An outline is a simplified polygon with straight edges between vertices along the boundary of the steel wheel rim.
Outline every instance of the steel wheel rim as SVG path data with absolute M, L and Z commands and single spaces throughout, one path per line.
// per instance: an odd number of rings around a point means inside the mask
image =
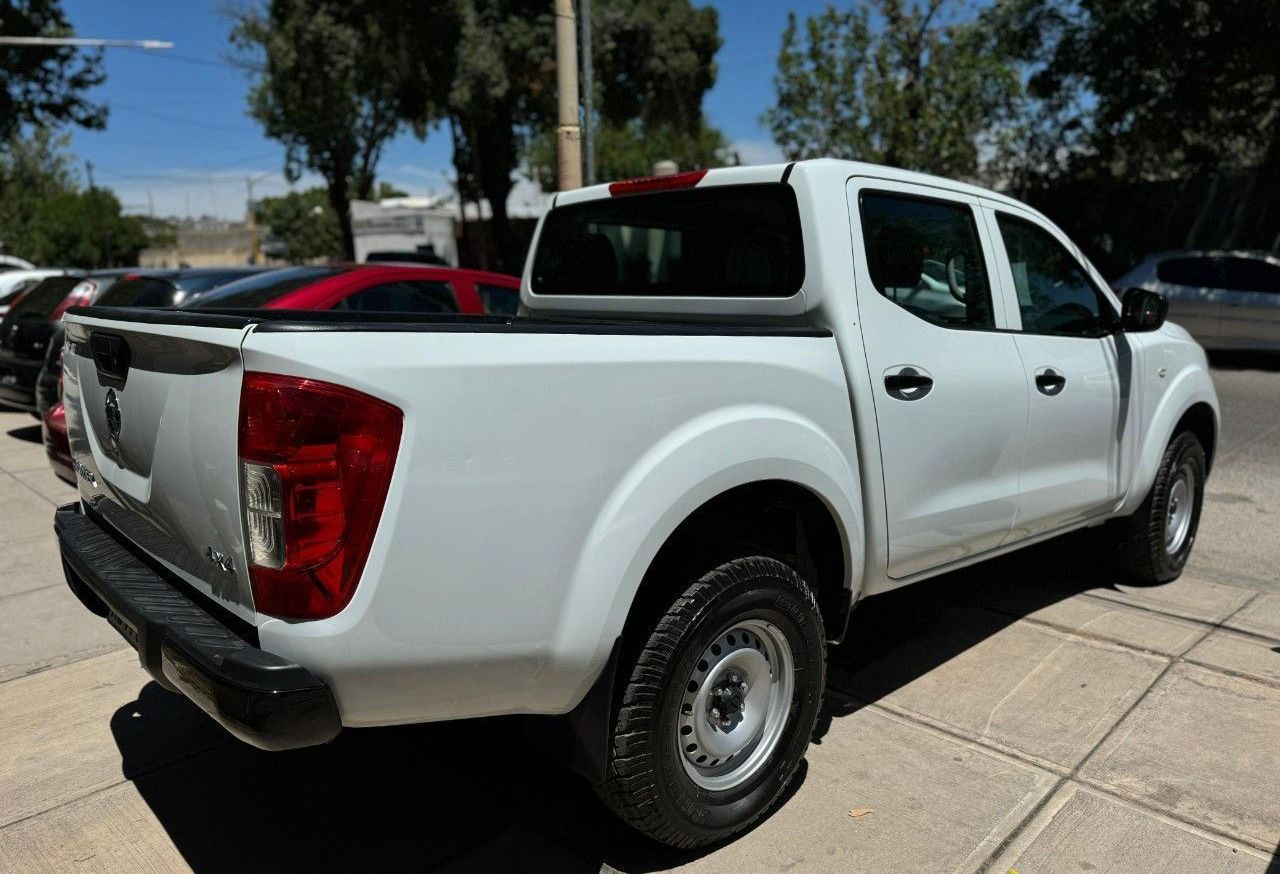
M 1184 546 L 1189 536 L 1192 518 L 1193 490 L 1194 475 L 1189 466 L 1183 466 L 1178 472 L 1170 488 L 1166 509 L 1165 532 L 1165 550 L 1170 555 L 1176 555 Z
M 725 791 L 746 782 L 763 767 L 778 746 L 788 719 L 794 692 L 794 659 L 787 639 L 776 625 L 760 619 L 737 620 L 721 630 L 695 663 L 685 683 L 675 729 L 675 739 L 686 774 L 697 786 L 714 791 Z

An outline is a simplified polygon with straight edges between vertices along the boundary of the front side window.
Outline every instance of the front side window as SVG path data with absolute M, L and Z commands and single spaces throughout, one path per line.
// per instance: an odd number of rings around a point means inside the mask
M 459 309 L 455 295 L 449 283 L 441 281 L 399 281 L 379 284 L 354 293 L 339 302 L 337 309 L 371 312 L 427 313 L 431 314 L 457 313 Z
M 991 295 L 972 209 L 963 204 L 891 194 L 864 192 L 860 199 L 863 234 L 872 282 L 880 294 L 927 322 L 954 328 L 987 328 L 994 325 Z
M 1110 321 L 1099 292 L 1075 257 L 1049 233 L 1030 222 L 999 211 L 997 221 L 1009 260 L 1025 332 L 1071 336 L 1098 336 L 1110 326 Z

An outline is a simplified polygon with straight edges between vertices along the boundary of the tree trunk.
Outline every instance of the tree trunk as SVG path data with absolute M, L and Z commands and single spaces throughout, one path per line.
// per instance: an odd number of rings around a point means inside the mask
M 347 184 L 344 180 L 331 182 L 327 187 L 328 199 L 331 207 L 337 216 L 342 237 L 343 259 L 350 261 L 355 261 L 355 252 L 350 203 L 348 196 Z
M 1249 194 L 1241 211 L 1239 224 L 1233 231 L 1238 245 L 1243 248 L 1273 250 L 1280 239 L 1280 196 L 1276 193 L 1280 187 L 1280 135 L 1274 135 L 1262 161 L 1254 171 Z

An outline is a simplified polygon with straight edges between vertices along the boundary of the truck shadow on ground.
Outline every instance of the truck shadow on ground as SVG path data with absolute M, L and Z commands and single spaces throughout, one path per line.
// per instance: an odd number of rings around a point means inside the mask
M 526 721 L 508 718 L 413 727 L 348 731 L 327 747 L 284 753 L 263 753 L 231 739 L 185 699 L 151 684 L 113 715 L 112 726 L 125 771 L 187 863 L 197 872 L 292 871 L 598 871 L 602 863 L 627 872 L 652 871 L 690 861 L 701 855 L 664 848 L 631 832 L 606 810 L 586 783 L 555 762 L 533 738 Z M 846 644 L 831 651 L 828 699 L 814 736 L 819 743 L 835 720 L 884 697 L 1038 608 L 1101 585 L 1097 547 L 1088 539 L 1071 537 L 865 601 L 852 615 Z M 161 746 L 187 751 L 162 763 Z M 801 789 L 806 772 L 803 765 L 788 792 Z
M 41 426 L 37 424 L 28 426 L 11 429 L 7 433 L 8 436 L 22 441 L 33 443 L 42 443 L 42 437 Z

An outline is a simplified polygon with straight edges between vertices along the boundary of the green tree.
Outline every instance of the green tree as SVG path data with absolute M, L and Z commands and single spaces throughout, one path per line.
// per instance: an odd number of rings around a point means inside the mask
M 486 199 L 492 211 L 491 232 L 506 269 L 518 270 L 521 258 L 505 212 L 515 171 L 523 165 L 549 188 L 554 179 L 555 77 L 551 5 L 541 0 L 451 0 L 426 15 L 401 16 L 401 38 L 410 45 L 429 47 L 419 53 L 420 76 L 406 79 L 414 128 L 422 133 L 440 119 L 447 121 L 454 144 L 454 162 L 459 193 L 464 200 Z M 716 10 L 692 5 L 688 0 L 617 0 L 596 4 L 593 35 L 600 148 L 598 165 L 602 176 L 645 174 L 657 158 L 673 158 L 687 166 L 711 164 L 724 141 L 707 123 L 702 114 L 702 98 L 715 81 L 714 56 L 720 45 Z M 395 0 L 386 0 L 385 9 L 396 12 Z
M 370 0 L 270 0 L 269 5 L 250 5 L 233 10 L 232 42 L 247 55 L 245 62 L 256 79 L 249 96 L 250 112 L 262 124 L 267 135 L 283 143 L 286 150 L 285 176 L 292 182 L 300 178 L 305 168 L 324 177 L 329 205 L 337 217 L 344 257 L 355 257 L 349 200 L 369 198 L 373 189 L 376 167 L 386 142 L 400 130 L 405 114 L 400 103 L 405 44 L 397 40 L 401 20 L 372 13 L 383 4 Z M 419 10 L 416 17 L 429 17 Z
M 343 257 L 343 240 L 338 217 L 330 205 L 326 189 L 318 187 L 299 192 L 290 192 L 284 196 L 263 198 L 255 205 L 255 216 L 259 224 L 266 226 L 284 246 L 283 257 L 292 262 Z
M 71 47 L 0 45 L 0 148 L 24 126 L 53 127 L 68 123 L 99 130 L 106 124 L 106 107 L 87 100 L 83 93 L 102 83 L 105 77 L 101 69 L 101 52 L 82 53 Z M 73 31 L 59 0 L 0 0 L 0 36 L 55 37 L 71 35 Z
M 1018 67 L 999 50 L 1003 47 L 979 20 L 946 19 L 947 0 L 929 0 L 924 4 L 891 0 L 876 0 L 873 5 L 880 25 L 873 28 L 871 7 L 862 4 L 844 13 L 832 7 L 800 24 L 793 13 L 784 32 L 775 80 L 778 103 L 763 116 L 783 154 L 790 160 L 824 156 L 861 160 L 952 176 L 979 176 L 984 140 L 995 137 L 1017 106 L 1020 88 Z
M 1061 125 L 1079 132 L 1063 161 L 1042 160 L 1030 169 L 1044 179 L 1093 177 L 1119 180 L 1244 175 L 1249 179 L 1247 193 L 1237 207 L 1236 236 L 1226 244 L 1280 249 L 1280 49 L 1280 4 L 1272 0 L 1161 0 L 1079 0 L 1066 6 L 1050 0 L 998 0 L 985 18 L 1005 45 L 1029 65 L 1028 92 L 1058 112 Z

